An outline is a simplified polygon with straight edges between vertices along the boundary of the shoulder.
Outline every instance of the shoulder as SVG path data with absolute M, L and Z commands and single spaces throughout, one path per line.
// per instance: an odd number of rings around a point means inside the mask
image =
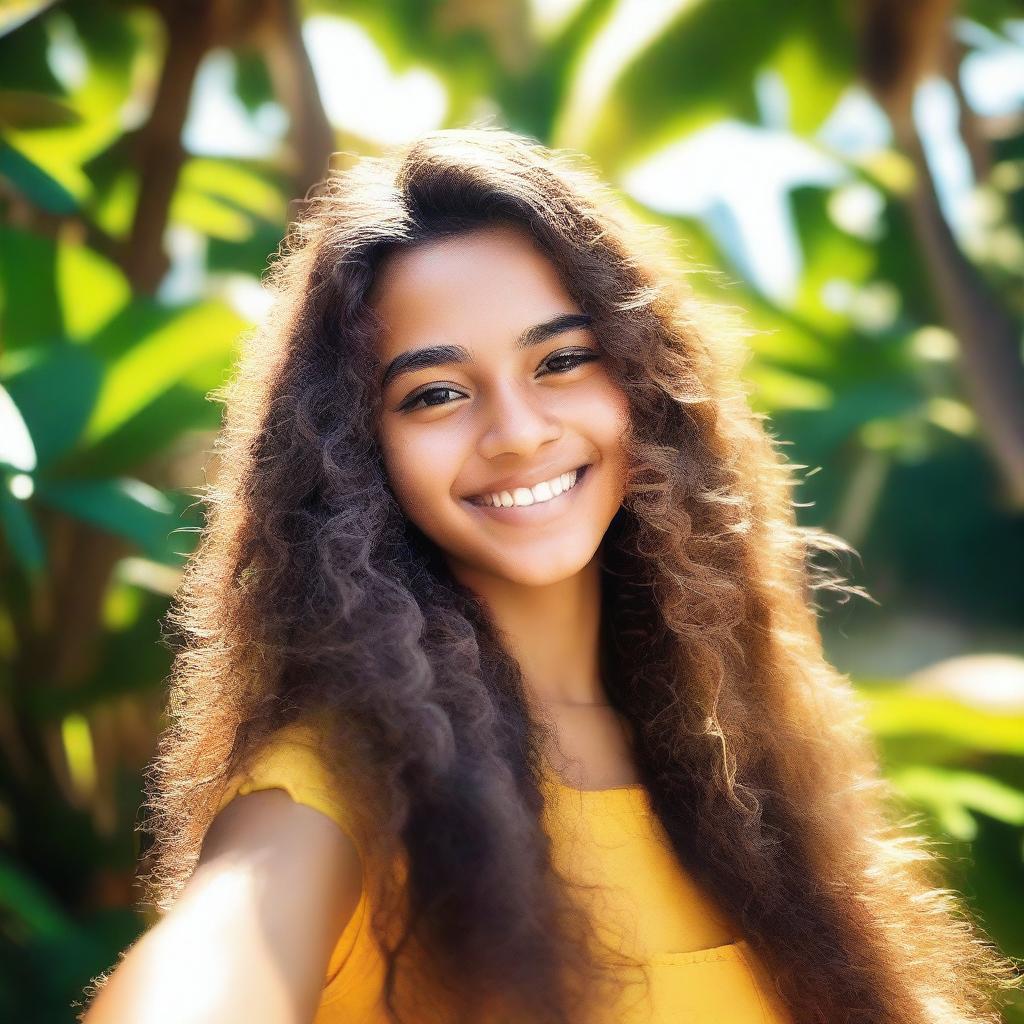
M 220 809 L 207 831 L 197 865 L 186 888 L 203 888 L 212 877 L 232 878 L 242 887 L 257 879 L 274 883 L 265 894 L 266 907 L 290 918 L 276 918 L 282 926 L 329 932 L 332 940 L 341 933 L 358 901 L 362 885 L 362 865 L 357 843 L 334 817 L 295 799 L 283 788 L 267 788 L 239 795 Z
M 320 732 L 313 723 L 292 723 L 274 732 L 227 782 L 214 818 L 207 831 L 194 875 L 197 884 L 214 873 L 267 877 L 273 893 L 286 894 L 295 923 L 325 930 L 336 940 L 356 908 L 363 886 L 364 860 L 357 817 L 346 794 L 341 793 L 319 745 Z
M 239 794 L 222 806 L 207 831 L 196 867 L 186 887 L 185 897 L 215 913 L 223 907 L 236 931 L 247 925 L 251 935 L 234 946 L 245 950 L 249 941 L 258 942 L 265 963 L 301 1003 L 318 1002 L 339 940 L 353 919 L 364 888 L 362 856 L 353 836 L 347 831 L 347 813 L 332 792 L 321 797 L 305 775 L 295 787 L 261 787 Z
M 315 811 L 327 818 L 361 851 L 363 846 L 359 819 L 353 799 L 341 789 L 325 758 L 325 752 L 321 745 L 322 731 L 316 719 L 283 725 L 246 757 L 244 763 L 227 781 L 218 805 L 218 817 L 239 797 L 271 790 L 281 790 L 295 803 Z

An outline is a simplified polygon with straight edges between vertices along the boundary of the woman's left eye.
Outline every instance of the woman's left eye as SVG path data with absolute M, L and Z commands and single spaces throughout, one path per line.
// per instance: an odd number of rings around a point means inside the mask
M 598 358 L 600 354 L 595 350 L 584 350 L 575 352 L 556 354 L 548 358 L 543 365 L 551 367 L 551 364 L 563 361 L 568 361 L 560 366 L 552 368 L 552 372 L 565 372 L 578 366 Z

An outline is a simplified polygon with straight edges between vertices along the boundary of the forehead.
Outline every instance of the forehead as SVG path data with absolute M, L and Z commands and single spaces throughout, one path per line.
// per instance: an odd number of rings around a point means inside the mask
M 557 313 L 576 311 L 553 264 L 523 228 L 504 225 L 476 229 L 469 233 L 432 241 L 392 254 L 379 268 L 369 299 L 385 324 L 382 340 L 385 355 L 413 341 L 433 342 L 460 341 L 470 346 L 484 336 L 514 338 L 525 327 Z

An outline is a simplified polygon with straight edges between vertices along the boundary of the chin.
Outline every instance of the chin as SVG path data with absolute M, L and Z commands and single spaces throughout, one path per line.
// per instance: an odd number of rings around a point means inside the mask
M 531 571 L 526 567 L 520 565 L 510 569 L 501 576 L 509 582 L 526 587 L 544 587 L 553 585 L 573 577 L 585 567 L 586 562 L 570 568 L 556 569 L 538 566 L 535 571 Z
M 507 559 L 482 559 L 469 563 L 474 566 L 474 570 L 523 586 L 538 587 L 553 585 L 573 577 L 583 570 L 597 554 L 599 545 L 586 545 L 575 551 L 559 551 L 557 559 L 538 551 L 535 556 L 524 552 L 517 556 L 510 552 Z

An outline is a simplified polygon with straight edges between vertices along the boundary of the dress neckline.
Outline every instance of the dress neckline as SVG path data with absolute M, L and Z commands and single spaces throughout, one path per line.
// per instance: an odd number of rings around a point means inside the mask
M 583 789 L 569 785 L 559 780 L 555 784 L 560 788 L 575 793 L 583 794 L 589 796 L 597 796 L 605 794 L 636 792 L 644 790 L 642 783 L 634 783 L 598 789 Z
M 621 785 L 596 789 L 584 789 L 573 786 L 565 782 L 552 771 L 545 777 L 550 787 L 561 792 L 590 799 L 625 797 L 646 797 L 646 789 L 642 782 L 629 783 Z

